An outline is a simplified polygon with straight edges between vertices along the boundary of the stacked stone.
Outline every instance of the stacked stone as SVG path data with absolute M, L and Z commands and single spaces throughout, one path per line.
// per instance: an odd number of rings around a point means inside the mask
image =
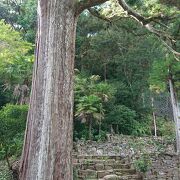
M 141 175 L 137 173 L 135 169 L 133 168 L 131 164 L 127 163 L 127 159 L 120 156 L 77 156 L 75 157 L 74 158 L 74 170 L 77 174 L 77 179 L 80 180 L 106 180 L 138 180 L 142 179 Z

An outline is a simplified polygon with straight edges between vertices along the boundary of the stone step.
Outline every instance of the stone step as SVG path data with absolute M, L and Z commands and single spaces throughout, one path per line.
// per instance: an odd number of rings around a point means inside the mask
M 77 173 L 78 180 L 140 180 L 142 179 L 136 172 L 131 163 L 130 164 L 127 158 L 123 158 L 119 156 L 93 156 L 77 155 L 73 160 L 73 165 Z
M 142 180 L 142 177 L 139 175 L 135 175 L 123 176 L 119 176 L 115 174 L 110 174 L 112 175 L 107 175 L 102 178 L 98 179 L 99 180 Z
M 118 180 L 119 178 L 117 175 L 113 174 L 109 175 L 108 175 L 104 177 L 101 179 L 98 180 Z
M 136 170 L 134 169 L 114 169 L 114 172 L 117 173 L 121 173 L 121 175 L 131 175 L 136 174 Z
M 102 156 L 96 155 L 78 155 L 73 157 L 75 158 L 73 159 L 97 159 L 106 160 L 108 159 L 121 160 L 125 158 L 120 156 L 114 155 L 110 156 L 106 155 L 100 155 Z
M 112 165 L 123 164 L 129 164 L 126 160 L 122 159 L 123 160 L 108 159 L 104 160 L 106 159 L 74 159 L 73 162 L 73 164 L 79 163 L 83 164 L 98 163 L 99 164 L 110 165 L 114 164 Z
M 79 169 L 86 170 L 84 169 L 98 170 L 96 171 L 100 170 L 104 170 L 119 169 L 130 169 L 131 165 L 132 164 L 122 164 L 114 162 L 113 163 L 107 162 L 103 162 L 105 161 L 97 163 L 93 162 L 88 162 L 80 163 L 76 163 L 72 164 L 74 165 L 74 168 Z
M 105 176 L 113 173 L 113 170 L 104 170 L 98 171 L 87 169 L 85 170 L 79 170 L 78 172 L 78 176 L 82 178 L 83 177 L 87 179 L 88 178 L 103 178 Z
M 129 164 L 122 164 L 116 163 L 118 164 L 114 164 L 104 165 L 104 169 L 106 170 L 113 169 L 130 169 L 131 167 L 131 165 Z
M 78 174 L 79 176 L 88 177 L 92 177 L 97 178 L 97 171 L 88 169 L 84 170 L 78 170 Z
M 78 170 L 78 176 L 82 178 L 83 178 L 83 177 L 87 179 L 87 178 L 100 179 L 108 175 L 112 175 L 113 174 L 123 178 L 126 177 L 126 179 L 129 178 L 135 177 L 139 175 L 136 175 L 136 170 L 134 169 L 120 169 L 104 170 L 99 171 L 88 169 L 84 170 Z
M 113 166 L 114 169 L 130 169 L 132 165 L 133 164 L 127 163 L 129 164 L 122 164 L 118 162 L 116 162 Z
M 129 175 L 123 176 L 119 176 L 119 180 L 143 180 L 142 176 L 141 176 L 137 174 L 135 175 Z
M 113 170 L 106 170 L 102 171 L 97 171 L 97 175 L 98 179 L 103 178 L 105 176 L 113 174 Z

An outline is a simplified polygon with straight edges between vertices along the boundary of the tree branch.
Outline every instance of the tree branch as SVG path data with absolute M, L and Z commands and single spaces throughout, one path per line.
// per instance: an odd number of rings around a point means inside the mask
M 112 18 L 108 18 L 102 15 L 94 8 L 88 8 L 88 10 L 91 14 L 92 15 L 98 18 L 107 22 L 111 24 L 112 22 L 114 26 L 114 19 Z M 135 36 L 143 36 L 148 34 L 146 33 L 139 33 L 139 34 L 134 31 L 133 29 L 129 29 L 128 27 L 124 26 L 120 26 L 121 29 L 124 29 L 129 33 L 133 34 Z M 120 17 L 123 18 L 130 18 L 128 17 Z M 116 29 L 120 29 L 117 27 L 116 25 Z
M 102 15 L 94 8 L 88 8 L 88 11 L 94 16 L 105 21 L 109 22 L 110 24 L 111 21 L 112 20 Z
M 167 20 L 170 18 L 167 16 L 163 16 L 165 15 L 161 14 L 154 16 L 146 18 L 144 17 L 140 14 L 133 10 L 125 1 L 126 0 L 118 0 L 119 5 L 123 8 L 123 10 L 127 12 L 127 14 L 133 18 L 137 21 L 141 23 L 143 25 L 149 24 L 150 22 L 160 20 Z
M 76 15 L 78 15 L 86 9 L 91 8 L 91 7 L 99 5 L 104 3 L 109 0 L 82 0 L 78 2 L 76 6 Z
M 123 8 L 123 10 L 127 12 L 127 14 L 140 23 L 149 31 L 157 36 L 158 36 L 163 43 L 174 55 L 179 56 L 180 56 L 180 53 L 173 49 L 174 48 L 170 46 L 165 42 L 168 40 L 173 41 L 171 42 L 176 42 L 170 35 L 163 31 L 159 30 L 155 28 L 150 24 L 152 21 L 155 22 L 158 20 L 166 19 L 169 17 L 161 16 L 163 15 L 157 16 L 146 18 L 144 17 L 140 14 L 136 12 L 130 7 L 128 5 L 125 1 L 126 0 L 118 0 L 119 5 Z
M 160 23 L 157 21 L 162 20 L 170 20 L 171 18 L 167 16 L 162 15 L 162 14 L 155 16 L 146 18 L 132 9 L 125 1 L 126 0 L 117 0 L 119 4 L 123 9 L 123 10 L 127 12 L 127 16 L 128 15 L 144 26 L 147 30 L 156 35 L 171 52 L 176 56 L 180 56 L 180 53 L 178 52 L 166 43 L 166 41 L 176 42 L 174 39 L 174 38 L 164 31 L 154 28 L 154 26 L 150 24 L 152 23 L 150 22 Z M 111 19 L 109 19 L 101 15 L 96 9 L 92 8 L 91 7 L 105 3 L 105 2 L 109 0 L 82 0 L 78 2 L 76 8 L 76 15 L 79 15 L 83 10 L 88 9 L 91 14 L 95 16 L 108 22 L 111 22 Z

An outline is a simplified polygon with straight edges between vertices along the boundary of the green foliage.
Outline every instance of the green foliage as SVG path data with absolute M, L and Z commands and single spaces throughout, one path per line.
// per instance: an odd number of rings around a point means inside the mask
M 16 98 L 16 102 L 19 103 L 19 99 L 22 97 L 27 97 L 29 92 L 29 90 L 31 83 L 32 73 L 33 55 L 29 54 L 29 51 L 33 50 L 32 49 L 32 44 L 27 42 L 23 40 L 19 32 L 16 31 L 12 29 L 10 25 L 6 24 L 2 21 L 0 21 L 0 74 L 0 78 L 1 78 L 0 82 L 2 90 L 3 91 L 7 91 L 4 93 L 9 93 L 10 98 L 12 99 Z M 25 86 L 26 88 L 26 96 L 25 93 Z
M 4 62 L 11 62 L 18 57 L 22 57 L 22 56 L 27 54 L 28 52 L 32 47 L 33 46 L 29 43 L 23 40 L 21 36 L 20 37 L 20 33 L 14 30 L 13 30 L 11 26 L 7 24 L 5 24 L 5 22 L 1 20 L 0 23 L 0 42 L 1 40 L 0 47 L 0 60 Z
M 179 89 L 180 85 L 179 84 L 179 80 L 178 75 L 179 77 L 180 64 L 171 57 L 165 59 L 161 59 L 153 62 L 152 69 L 149 80 L 150 81 L 151 89 L 157 92 L 162 92 L 166 90 L 169 76 L 171 74 L 173 76 L 173 80 L 175 84 L 175 88 L 178 89 Z
M 77 33 L 77 47 L 76 66 L 83 72 L 87 72 L 90 74 L 97 74 L 115 86 L 117 90 L 115 94 L 115 102 L 106 106 L 105 108 L 107 112 L 111 111 L 112 107 L 118 105 L 124 105 L 133 110 L 136 111 L 138 122 L 134 124 L 135 128 L 133 133 L 137 135 L 151 134 L 151 125 L 144 117 L 149 115 L 150 111 L 150 105 L 144 106 L 142 96 L 144 92 L 149 91 L 149 87 L 151 84 L 153 88 L 167 90 L 168 69 L 166 68 L 171 64 L 165 62 L 169 53 L 167 49 L 163 47 L 160 41 L 141 27 L 134 21 L 132 19 L 124 18 L 123 17 L 125 13 L 116 4 L 114 0 L 112 5 L 108 5 L 104 8 L 98 8 L 102 14 L 117 20 L 110 23 L 104 22 L 96 18 L 91 17 L 88 13 L 84 13 L 80 18 Z M 159 0 L 155 0 L 151 1 L 147 0 L 143 1 L 139 0 L 134 1 L 128 0 L 127 2 L 137 10 L 135 11 L 142 13 L 145 17 L 160 15 L 170 15 L 174 17 L 178 14 L 177 8 L 171 8 L 173 7 L 163 5 Z M 168 33 L 173 35 L 178 42 L 179 36 L 178 26 L 179 18 L 162 21 L 162 25 L 158 24 L 155 26 L 157 29 L 167 31 L 166 27 L 168 27 Z M 174 64 L 172 68 L 173 77 L 176 81 L 175 86 L 178 91 L 179 74 L 178 71 L 173 68 L 179 69 L 178 62 L 174 62 L 174 57 L 170 59 Z M 120 16 L 119 20 L 116 16 Z M 149 77 L 152 81 L 148 81 Z M 153 73 L 155 71 L 158 73 Z
M 19 14 L 18 19 L 17 23 L 23 28 L 21 28 L 21 32 L 23 36 L 23 38 L 29 42 L 34 43 L 35 43 L 36 30 L 37 18 L 37 0 L 29 0 L 27 1 L 23 1 L 23 2 L 20 7 L 20 12 L 21 10 L 20 16 Z
M 82 121 L 75 120 L 74 124 L 74 128 L 73 135 L 74 141 L 77 141 L 79 139 L 84 140 L 88 140 L 88 130 L 87 126 L 83 123 L 80 122 Z
M 107 117 L 106 121 L 111 124 L 115 124 L 119 125 L 119 132 L 123 134 L 131 134 L 134 128 L 134 125 L 136 121 L 136 112 L 123 105 L 117 105 L 119 106 L 115 106 L 111 112 L 107 115 Z
M 4 19 L 6 23 L 10 24 L 12 28 L 20 32 L 23 37 L 23 39 L 28 41 L 29 42 L 34 43 L 35 41 L 36 28 L 37 16 L 37 0 L 19 1 L 14 0 L 10 1 L 2 0 L 0 3 L 0 20 Z
M 90 95 L 88 96 L 84 96 L 79 99 L 79 103 L 77 105 L 76 114 L 74 115 L 82 118 L 82 121 L 88 117 L 86 116 L 91 116 L 96 119 L 101 119 L 103 114 L 103 111 L 101 102 L 99 97 L 94 95 Z
M 141 155 L 141 157 L 133 162 L 136 169 L 139 171 L 144 173 L 148 171 L 151 166 L 152 163 L 150 158 L 148 154 L 145 154 Z
M 163 118 L 157 118 L 157 132 L 159 136 L 162 136 L 175 137 L 175 126 L 174 122 L 173 122 L 170 120 L 166 120 Z
M 151 124 L 152 120 L 151 122 L 151 118 L 147 117 L 149 118 L 145 118 L 140 121 L 136 121 L 134 124 L 134 129 L 132 131 L 132 135 L 137 136 L 143 136 L 152 135 Z
M 11 24 L 13 27 L 16 21 L 17 23 L 18 15 L 17 11 L 18 9 L 18 5 L 17 5 L 11 1 L 1 0 L 0 3 L 0 20 L 3 19 L 4 19 L 6 23 Z
M 109 84 L 105 82 L 102 82 L 99 75 L 94 75 L 87 77 L 87 76 L 80 73 L 79 74 L 75 76 L 75 85 L 74 89 L 75 93 L 75 102 L 78 101 L 79 98 L 83 96 L 93 95 L 97 96 L 102 100 L 100 101 L 105 102 L 107 101 L 113 97 L 115 91 L 114 87 Z
M 101 130 L 99 134 L 94 136 L 94 140 L 99 141 L 105 141 L 107 138 L 107 131 L 103 131 Z
M 153 69 L 150 77 L 150 83 L 152 84 L 151 89 L 154 89 L 159 92 L 162 91 L 164 91 L 166 89 L 166 85 L 168 78 L 168 69 L 169 63 L 167 61 L 163 61 L 161 60 L 159 61 L 154 61 L 153 65 Z
M 158 58 L 164 57 L 164 55 L 159 47 L 160 43 L 150 35 L 143 29 L 136 24 L 133 20 L 129 19 L 122 19 L 116 21 L 111 24 L 101 21 L 87 14 L 80 18 L 79 26 L 83 26 L 78 30 L 77 37 L 77 46 L 76 67 L 82 71 L 80 72 L 86 72 L 90 74 L 96 74 L 108 82 L 111 82 L 112 86 L 115 86 L 117 90 L 115 93 L 115 100 L 117 105 L 124 105 L 135 111 L 139 114 L 145 114 L 148 110 L 143 109 L 142 102 L 142 92 L 149 90 L 149 81 L 148 83 L 150 69 L 153 61 Z M 100 27 L 96 29 L 94 28 L 95 32 L 91 33 L 91 29 L 95 25 L 88 20 L 90 19 L 99 23 Z M 83 28 L 85 23 L 87 28 Z
M 3 82 L 0 82 L 0 110 L 1 108 L 1 107 L 5 105 L 6 103 L 10 102 L 11 99 L 10 98 L 11 94 L 5 93 L 4 90 L 3 86 Z
M 81 120 L 81 122 L 85 123 L 86 122 L 89 126 L 89 131 L 90 131 L 92 124 L 97 124 L 100 126 L 104 118 L 105 112 L 105 104 L 112 99 L 114 90 L 115 89 L 108 84 L 104 82 L 100 82 L 100 76 L 93 75 L 89 77 L 83 76 L 80 74 L 75 77 L 75 88 L 74 86 L 75 92 L 75 117 Z M 86 140 L 86 133 L 87 135 L 85 128 L 78 132 L 85 131 L 81 137 L 82 138 L 83 136 Z M 75 126 L 75 136 L 77 137 L 79 136 L 76 129 L 76 125 Z M 76 124 L 76 120 L 75 123 Z
M 139 136 L 152 134 L 152 121 L 146 118 L 151 113 L 149 106 L 144 107 L 142 97 L 143 93 L 148 92 L 150 84 L 153 90 L 160 91 L 164 91 L 167 89 L 168 69 L 170 67 L 176 89 L 178 90 L 180 86 L 179 81 L 179 65 L 169 53 L 154 36 L 148 33 L 145 29 L 132 19 L 124 17 L 127 14 L 118 6 L 116 1 L 112 0 L 112 5 L 108 4 L 96 7 L 103 16 L 107 16 L 114 20 L 110 23 L 94 17 L 86 11 L 80 15 L 77 28 L 75 67 L 80 71 L 75 77 L 75 108 L 74 117 L 75 121 L 74 138 L 82 138 L 87 139 L 88 135 L 88 130 L 85 124 L 80 123 L 80 121 L 88 122 L 91 118 L 93 122 L 93 132 L 96 140 L 103 139 L 110 123 L 114 123 L 119 125 L 119 132 L 127 134 L 131 134 Z M 37 1 L 33 0 L 23 1 L 7 1 L 3 0 L 0 4 L 0 102 L 0 107 L 9 102 L 20 104 L 27 103 L 31 86 L 33 55 L 34 47 L 31 43 L 35 43 L 36 20 L 36 16 Z M 126 2 L 140 13 L 147 17 L 162 14 L 173 15 L 172 19 L 165 21 L 159 22 L 155 27 L 160 30 L 166 30 L 166 26 L 169 32 L 178 42 L 179 32 L 179 18 L 174 19 L 174 15 L 178 12 L 177 8 L 165 5 L 166 0 L 127 0 Z M 158 120 L 157 124 L 159 135 L 170 135 L 173 129 L 169 122 Z M 21 135 L 14 136 L 14 141 L 18 144 Z M 99 132 L 99 125 L 103 129 Z M 103 119 L 106 119 L 107 124 Z
M 104 111 L 103 104 L 109 100 L 111 98 L 112 98 L 114 90 L 110 85 L 104 82 L 98 82 L 100 81 L 100 77 L 95 75 L 88 77 L 82 77 L 80 74 L 75 77 L 75 116 L 79 117 L 85 122 L 87 121 L 88 117 L 94 118 L 100 122 L 104 117 Z
M 18 105 L 14 105 L 8 104 L 0 111 L 0 127 L 1 125 L 0 132 L 0 155 L 1 159 L 8 158 L 12 156 L 13 155 L 19 156 L 21 152 L 22 149 L 23 137 L 24 132 L 26 123 L 26 119 L 28 108 L 28 106 L 26 105 L 21 105 L 23 106 Z

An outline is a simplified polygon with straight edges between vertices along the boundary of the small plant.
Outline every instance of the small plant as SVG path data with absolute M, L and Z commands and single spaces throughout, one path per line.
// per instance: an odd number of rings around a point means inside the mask
M 159 140 L 155 140 L 154 142 L 154 146 L 155 146 L 158 152 L 164 152 L 166 148 L 165 144 L 162 144 L 164 143 L 157 141 Z
M 149 169 L 152 163 L 150 158 L 148 154 L 143 154 L 140 158 L 134 161 L 134 165 L 137 170 L 143 173 L 147 172 Z

